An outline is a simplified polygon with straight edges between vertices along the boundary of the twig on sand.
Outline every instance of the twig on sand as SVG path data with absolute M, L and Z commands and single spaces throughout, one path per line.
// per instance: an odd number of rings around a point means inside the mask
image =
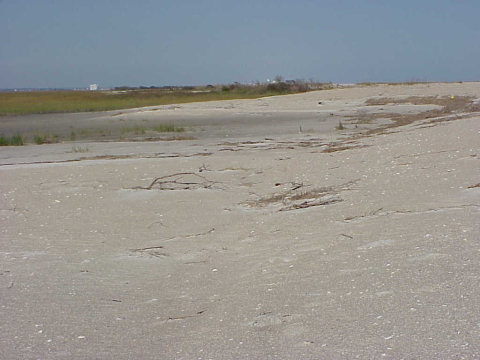
M 161 226 L 166 227 L 161 221 L 156 221 L 152 223 L 146 228 L 149 229 L 154 225 L 156 224 L 160 224 Z
M 173 317 L 169 317 L 161 321 L 166 322 L 174 320 L 182 320 L 190 318 L 193 318 L 206 312 L 208 310 L 204 309 L 206 310 L 197 311 L 195 314 L 182 316 Z
M 150 185 L 146 187 L 140 187 L 142 186 L 135 187 L 132 189 L 152 190 L 156 184 L 160 190 L 189 190 L 193 189 L 200 188 L 210 189 L 216 182 L 209 180 L 203 176 L 197 174 L 192 172 L 183 172 L 164 176 L 154 179 Z
M 311 186 L 309 185 L 305 185 L 302 183 L 293 182 L 290 182 L 286 183 L 275 183 L 275 186 L 279 186 L 289 184 L 293 187 L 288 191 L 294 191 L 302 187 L 307 186 Z
M 343 222 L 348 222 L 356 220 L 365 218 L 376 217 L 383 210 L 383 207 L 376 210 L 371 211 L 371 212 L 364 215 L 352 216 L 345 218 Z
M 163 246 L 154 246 L 156 247 L 151 247 L 141 248 L 133 249 L 132 251 L 138 252 L 143 251 L 148 251 L 157 249 L 161 249 L 165 247 Z
M 206 165 L 204 164 L 201 166 L 200 166 L 198 171 L 201 172 L 206 171 L 210 171 L 212 170 L 208 169 Z
M 304 201 L 303 203 L 297 204 L 293 204 L 289 206 L 280 209 L 279 211 L 289 211 L 294 210 L 303 209 L 316 206 L 328 205 L 336 203 L 343 201 L 342 199 L 334 199 L 322 200 L 314 199 L 316 200 L 308 201 Z
M 215 231 L 215 228 L 214 228 L 202 233 L 192 234 L 177 236 L 165 239 L 164 242 L 166 242 L 180 239 L 189 238 L 198 237 L 206 235 Z

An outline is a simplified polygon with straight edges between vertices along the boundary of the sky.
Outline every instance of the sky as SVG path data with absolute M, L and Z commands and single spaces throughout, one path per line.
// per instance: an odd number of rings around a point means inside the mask
M 0 0 L 0 88 L 87 87 L 95 82 L 101 87 L 227 84 L 237 81 L 244 83 L 257 81 L 264 82 L 279 75 L 286 79 L 312 79 L 316 81 L 340 83 L 421 81 L 480 81 L 480 0 L 474 0 L 193 0 Z

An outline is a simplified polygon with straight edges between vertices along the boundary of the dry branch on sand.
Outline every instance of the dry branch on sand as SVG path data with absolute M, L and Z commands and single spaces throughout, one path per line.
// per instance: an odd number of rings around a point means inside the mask
M 277 211 L 288 211 L 302 209 L 310 207 L 334 204 L 343 201 L 338 195 L 341 191 L 351 190 L 351 186 L 353 186 L 358 180 L 354 180 L 335 186 L 315 188 L 308 190 L 303 190 L 304 187 L 309 186 L 294 182 L 288 183 L 291 187 L 281 193 L 277 193 L 272 195 L 263 197 L 257 200 L 245 202 L 244 204 L 251 207 L 262 208 L 269 206 L 273 206 L 284 205 Z M 275 183 L 276 186 L 285 185 L 280 183 Z
M 162 190 L 192 190 L 200 188 L 209 189 L 218 182 L 216 182 L 209 180 L 203 176 L 190 172 L 183 172 L 164 176 L 154 179 L 150 185 L 146 187 L 134 187 L 133 189 L 147 190 L 151 190 L 155 188 Z
M 296 203 L 285 207 L 280 209 L 279 211 L 289 211 L 294 210 L 303 209 L 316 206 L 329 205 L 337 203 L 343 201 L 342 199 L 336 198 L 321 198 L 319 199 L 314 199 L 309 201 L 305 201 L 301 203 L 297 204 Z

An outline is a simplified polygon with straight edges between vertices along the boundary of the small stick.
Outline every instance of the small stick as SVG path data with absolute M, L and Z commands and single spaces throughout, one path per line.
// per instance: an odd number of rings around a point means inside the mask
M 181 319 L 192 318 L 203 313 L 207 311 L 206 309 L 204 310 L 202 310 L 195 313 L 197 314 L 192 315 L 188 315 L 176 317 L 170 317 L 166 320 L 177 320 Z
M 141 248 L 131 250 L 136 252 L 139 251 L 147 251 L 157 249 L 161 249 L 165 247 L 163 246 L 155 246 L 157 247 L 153 247 Z

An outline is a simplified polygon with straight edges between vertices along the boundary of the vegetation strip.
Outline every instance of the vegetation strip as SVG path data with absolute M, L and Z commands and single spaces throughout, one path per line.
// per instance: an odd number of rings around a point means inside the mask
M 282 81 L 277 83 L 250 85 L 244 85 L 237 83 L 229 85 L 217 86 L 173 88 L 131 88 L 103 91 L 46 91 L 24 92 L 0 92 L 0 116 L 54 113 L 89 112 L 137 108 L 139 107 L 222 100 L 245 99 L 253 99 L 268 96 L 305 92 L 314 89 L 325 89 L 332 88 L 332 84 L 315 84 L 287 83 Z

